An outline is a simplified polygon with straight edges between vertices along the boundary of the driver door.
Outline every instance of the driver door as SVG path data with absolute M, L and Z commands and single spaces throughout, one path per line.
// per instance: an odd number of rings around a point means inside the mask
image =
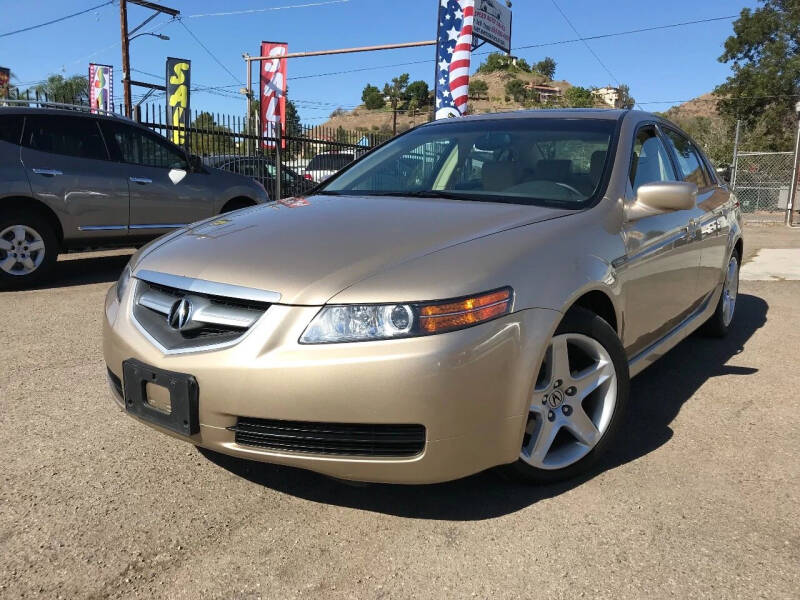
M 128 182 L 130 201 L 130 234 L 156 236 L 215 214 L 215 199 L 212 188 L 207 183 L 208 174 L 201 172 L 191 172 L 186 154 L 179 148 L 158 135 L 145 129 L 120 122 L 105 121 L 106 137 L 116 160 L 127 166 Z
M 701 212 L 696 206 L 692 209 L 668 212 L 639 219 L 625 224 L 623 230 L 626 252 L 625 267 L 620 272 L 625 291 L 626 314 L 623 341 L 629 356 L 636 354 L 661 338 L 685 319 L 698 305 L 698 281 L 701 249 L 695 238 L 694 220 L 698 218 Z M 679 180 L 673 162 L 657 127 L 651 124 L 640 127 L 637 132 L 631 164 L 627 203 L 635 203 L 637 188 L 647 183 Z

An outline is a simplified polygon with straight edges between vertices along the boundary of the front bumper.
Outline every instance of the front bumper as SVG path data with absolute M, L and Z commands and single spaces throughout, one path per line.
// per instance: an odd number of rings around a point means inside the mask
M 319 308 L 273 305 L 240 342 L 233 346 L 215 351 L 164 355 L 142 333 L 130 317 L 130 293 L 118 304 L 113 286 L 106 297 L 103 339 L 105 360 L 111 373 L 122 378 L 122 362 L 132 357 L 157 368 L 194 375 L 199 388 L 199 433 L 187 438 L 146 423 L 154 428 L 194 444 L 237 457 L 305 468 L 339 478 L 366 481 L 404 483 L 430 483 L 454 479 L 517 460 L 528 412 L 530 393 L 544 349 L 559 319 L 559 312 L 542 309 L 524 310 L 467 330 L 426 337 L 373 342 L 303 346 L 296 342 Z M 337 423 L 420 424 L 426 427 L 425 449 L 416 456 L 385 458 L 329 455 L 276 451 L 236 444 L 231 428 L 239 417 Z M 122 407 L 122 400 L 112 385 L 112 394 Z

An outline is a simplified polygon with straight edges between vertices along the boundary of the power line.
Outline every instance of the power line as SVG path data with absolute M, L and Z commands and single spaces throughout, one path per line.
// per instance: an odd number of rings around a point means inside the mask
M 29 31 L 64 21 L 110 5 L 114 3 L 114 0 L 110 0 L 108 1 L 93 7 L 55 19 L 35 25 L 20 29 L 0 34 L 0 38 L 2 38 Z
M 593 56 L 600 65 L 617 84 L 619 87 L 620 82 L 617 78 L 605 64 L 591 47 L 586 40 L 582 38 L 580 33 L 555 0 L 551 0 L 553 5 L 561 15 L 572 30 L 580 39 L 583 44 L 586 48 Z
M 179 17 L 178 21 L 180 24 L 191 36 L 205 51 L 213 60 L 229 74 L 234 81 L 241 85 L 241 81 L 233 74 L 231 70 L 218 59 L 211 51 L 186 25 Z
M 197 14 L 188 15 L 184 18 L 197 18 L 240 15 L 282 10 L 299 8 L 316 7 L 327 5 L 348 3 L 352 0 L 328 0 L 303 4 L 251 9 L 224 12 Z

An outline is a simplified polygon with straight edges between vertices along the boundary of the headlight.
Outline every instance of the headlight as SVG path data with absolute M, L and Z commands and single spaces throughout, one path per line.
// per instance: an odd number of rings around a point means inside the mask
M 382 340 L 436 334 L 465 328 L 491 320 L 510 312 L 512 303 L 512 291 L 509 287 L 466 298 L 426 303 L 371 305 L 338 305 L 326 306 L 316 315 L 299 340 L 301 344 L 315 344 Z
M 126 265 L 121 274 L 117 282 L 116 287 L 116 293 L 117 299 L 121 302 L 125 292 L 130 282 L 131 276 L 131 272 L 130 267 Z

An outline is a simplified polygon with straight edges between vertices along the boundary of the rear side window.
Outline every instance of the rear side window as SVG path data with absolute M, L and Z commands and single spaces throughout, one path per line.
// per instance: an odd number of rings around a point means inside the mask
M 355 159 L 354 154 L 325 154 L 315 156 L 308 165 L 307 170 L 337 171 L 343 168 Z
M 107 160 L 108 156 L 106 148 L 98 126 L 95 120 L 90 118 L 79 118 L 67 116 L 30 115 L 25 118 L 25 128 L 22 141 L 23 146 L 43 152 L 70 156 L 78 158 L 101 160 Z
M 676 176 L 666 148 L 656 130 L 654 126 L 646 126 L 639 130 L 635 142 L 631 165 L 630 180 L 635 193 L 641 185 L 657 182 L 676 181 Z
M 675 153 L 682 176 L 684 181 L 696 184 L 700 188 L 707 187 L 709 183 L 707 175 L 698 151 L 687 138 L 675 131 L 667 129 L 666 136 Z
M 186 157 L 183 152 L 163 138 L 156 134 L 120 123 L 110 122 L 105 122 L 104 126 L 107 136 L 116 147 L 119 159 L 123 162 L 151 167 L 170 169 L 187 169 Z
M 23 119 L 23 115 L 4 115 L 0 117 L 0 140 L 14 144 L 19 144 L 22 130 Z

